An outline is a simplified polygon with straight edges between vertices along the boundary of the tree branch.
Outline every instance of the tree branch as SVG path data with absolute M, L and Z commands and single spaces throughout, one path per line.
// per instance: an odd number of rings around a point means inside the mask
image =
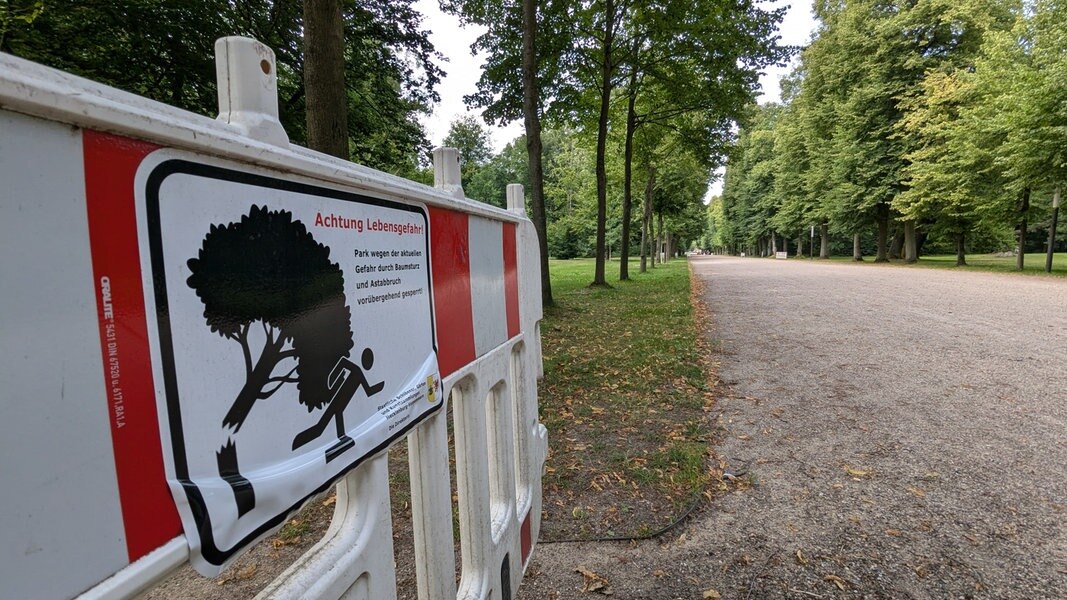
M 248 342 L 248 331 L 251 323 L 242 326 L 240 335 L 236 338 L 241 346 L 246 370 L 246 379 L 252 376 L 253 366 L 250 348 Z
M 283 381 L 278 383 L 270 390 L 262 391 L 257 395 L 257 399 L 267 399 L 280 389 L 286 382 Z
M 277 385 L 270 389 L 265 391 L 261 390 L 257 397 L 259 399 L 267 399 L 280 389 L 285 383 L 295 383 L 299 381 L 299 378 L 291 377 L 298 367 L 294 366 L 289 372 L 282 376 L 272 377 L 267 380 L 267 383 L 276 383 Z

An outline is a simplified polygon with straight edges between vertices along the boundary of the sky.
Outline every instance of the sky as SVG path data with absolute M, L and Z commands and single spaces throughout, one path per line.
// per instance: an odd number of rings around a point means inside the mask
M 421 119 L 433 146 L 440 145 L 452 121 L 458 117 L 469 113 L 462 96 L 474 93 L 485 56 L 471 56 L 470 47 L 483 29 L 479 27 L 461 27 L 458 18 L 439 11 L 438 0 L 418 0 L 414 7 L 425 15 L 423 27 L 430 31 L 430 42 L 449 60 L 440 65 L 446 74 L 438 88 L 441 98 L 431 114 Z M 781 43 L 789 45 L 802 45 L 807 43 L 816 24 L 810 10 L 810 0 L 796 0 L 792 2 L 777 0 L 769 3 L 770 8 L 791 5 L 780 29 Z M 789 67 L 768 69 L 761 77 L 760 81 L 763 92 L 759 98 L 760 103 L 779 101 L 779 79 L 789 71 Z M 523 133 L 522 121 L 516 121 L 504 127 L 490 127 L 494 149 L 498 153 L 508 143 Z M 721 193 L 721 182 L 715 182 L 709 191 L 709 196 Z

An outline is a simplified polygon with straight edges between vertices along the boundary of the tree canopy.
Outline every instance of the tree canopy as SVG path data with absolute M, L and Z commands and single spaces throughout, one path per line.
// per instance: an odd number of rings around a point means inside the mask
M 255 400 L 268 398 L 286 383 L 297 383 L 300 402 L 310 410 L 323 407 L 330 399 L 327 377 L 340 358 L 347 356 L 353 346 L 350 311 L 344 293 L 344 277 L 338 264 L 330 260 L 330 249 L 313 238 L 303 223 L 295 220 L 290 212 L 254 206 L 238 222 L 211 226 L 196 257 L 188 259 L 190 274 L 186 282 L 203 302 L 206 325 L 214 332 L 239 344 L 244 358 L 246 383 L 223 423 L 239 429 Z M 263 331 L 263 348 L 257 353 L 252 351 L 255 323 L 260 323 Z M 289 358 L 296 363 L 287 373 L 279 374 L 274 371 Z
M 217 114 L 217 100 L 213 46 L 218 37 L 243 34 L 260 40 L 275 51 L 278 63 L 279 110 L 283 125 L 294 143 L 307 144 L 302 3 L 267 0 L 190 0 L 182 2 L 159 0 L 90 0 L 68 3 L 53 3 L 36 0 L 9 0 L 0 10 L 5 16 L 4 33 L 0 34 L 0 50 L 208 116 Z M 343 0 L 341 4 L 344 27 L 345 89 L 348 108 L 348 138 L 353 161 L 401 175 L 411 175 L 428 153 L 429 144 L 417 117 L 439 99 L 436 90 L 443 73 L 434 61 L 440 58 L 423 27 L 423 18 L 410 0 Z
M 854 236 L 858 251 L 874 250 L 880 260 L 903 253 L 913 261 L 918 247 L 955 251 L 962 265 L 965 249 L 1004 250 L 1013 244 L 1021 259 L 1028 247 L 1028 222 L 1045 214 L 1053 189 L 1067 177 L 1062 136 L 1067 117 L 1063 86 L 1053 82 L 1065 72 L 1065 8 L 1062 1 L 970 0 L 955 3 L 944 0 L 850 0 L 816 5 L 820 28 L 785 85 L 784 106 L 752 108 L 758 117 L 742 130 L 738 151 L 731 156 L 723 198 L 723 244 L 732 250 L 767 253 L 777 236 L 796 236 L 800 230 L 817 225 L 831 236 Z

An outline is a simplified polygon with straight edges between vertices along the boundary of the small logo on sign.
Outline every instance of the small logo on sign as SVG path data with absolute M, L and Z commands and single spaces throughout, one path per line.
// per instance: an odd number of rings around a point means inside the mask
M 428 389 L 427 394 L 427 398 L 430 404 L 437 402 L 437 390 L 439 383 L 433 375 L 432 375 L 427 377 L 426 384 Z

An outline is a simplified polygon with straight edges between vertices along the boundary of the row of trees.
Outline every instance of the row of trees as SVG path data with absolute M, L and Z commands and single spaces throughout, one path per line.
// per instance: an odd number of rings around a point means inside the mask
M 658 201 L 661 215 L 669 214 L 667 195 L 687 189 L 694 201 L 700 198 L 733 135 L 733 127 L 753 97 L 760 68 L 784 60 L 789 50 L 777 44 L 776 28 L 784 11 L 763 11 L 752 0 L 662 0 L 654 3 L 631 0 L 559 0 L 488 3 L 472 0 L 442 0 L 443 8 L 487 29 L 474 46 L 490 56 L 476 93 L 466 99 L 472 107 L 483 108 L 489 121 L 503 123 L 523 117 L 534 221 L 542 241 L 543 272 L 546 278 L 549 235 L 546 209 L 551 209 L 555 228 L 580 238 L 580 224 L 593 223 L 594 285 L 606 285 L 605 262 L 608 253 L 609 203 L 615 183 L 618 188 L 620 279 L 627 279 L 631 243 L 639 236 L 642 257 L 646 257 Z M 560 136 L 562 150 L 553 156 L 566 159 L 557 171 L 547 164 L 550 153 L 540 131 L 543 117 Z M 584 215 L 579 201 L 592 189 L 595 214 Z M 635 216 L 634 187 L 645 189 L 643 209 Z M 565 181 L 564 188 L 546 204 L 553 184 Z M 552 302 L 548 279 L 543 281 L 545 303 Z M 595 187 L 587 183 L 588 165 L 595 174 Z M 621 169 L 612 174 L 621 153 Z M 641 236 L 634 235 L 640 222 Z
M 595 285 L 606 285 L 605 260 L 612 250 L 627 259 L 638 244 L 644 269 L 656 237 L 660 252 L 685 243 L 700 234 L 699 202 L 754 96 L 760 69 L 784 61 L 790 50 L 779 45 L 776 30 L 784 9 L 766 12 L 753 0 L 517 0 L 506 2 L 440 0 L 443 9 L 487 28 L 473 48 L 489 55 L 476 92 L 465 100 L 493 124 L 523 119 L 527 134 L 493 156 L 482 124 L 471 118 L 456 123 L 446 142 L 461 148 L 467 159 L 464 176 L 469 196 L 502 203 L 504 184 L 520 180 L 530 189 L 532 213 L 542 246 L 544 300 L 552 302 L 546 269 L 548 254 L 596 256 Z M 281 121 L 294 142 L 409 178 L 429 180 L 429 145 L 417 118 L 438 99 L 435 87 L 444 73 L 412 0 L 307 0 L 297 3 L 268 0 L 91 0 L 60 6 L 38 0 L 9 0 L 0 7 L 0 50 L 17 55 L 209 116 L 217 109 L 212 45 L 217 37 L 236 34 L 252 36 L 273 48 L 277 54 Z M 628 279 L 628 260 L 620 260 L 619 278 Z
M 548 254 L 554 258 L 594 257 L 596 246 L 597 192 L 595 179 L 589 176 L 595 169 L 595 142 L 592 133 L 566 125 L 549 125 L 542 133 L 543 176 L 546 204 Z M 637 169 L 640 193 L 650 209 L 646 232 L 644 214 L 632 214 L 630 240 L 633 247 L 645 249 L 646 266 L 655 262 L 651 248 L 658 248 L 669 255 L 675 250 L 684 249 L 703 236 L 706 225 L 702 200 L 707 188 L 709 174 L 693 157 L 682 152 L 665 161 L 653 180 L 641 169 Z M 464 158 L 462 172 L 466 196 L 501 207 L 505 206 L 505 185 L 516 182 L 528 185 L 530 180 L 525 136 L 520 136 L 498 153 L 492 153 L 489 130 L 475 117 L 463 117 L 453 122 L 443 145 L 459 148 Z M 622 250 L 622 184 L 625 170 L 622 136 L 615 135 L 608 138 L 606 167 L 609 185 L 605 240 L 607 257 L 619 256 Z
M 1026 249 L 1039 249 L 1051 223 L 1051 200 L 1067 179 L 1067 32 L 1067 3 L 1061 0 L 845 0 L 815 3 L 820 26 L 793 73 L 783 83 L 783 104 L 753 107 L 751 123 L 742 130 L 737 150 L 729 161 L 721 204 L 709 213 L 715 231 L 707 242 L 731 252 L 767 253 L 791 244 L 801 253 L 812 226 L 819 232 L 822 257 L 832 252 L 833 240 L 850 240 L 857 261 L 872 245 L 878 262 L 898 257 L 914 262 L 925 243 L 928 249 L 954 248 L 961 265 L 967 248 L 986 250 L 1016 247 L 1019 269 Z

